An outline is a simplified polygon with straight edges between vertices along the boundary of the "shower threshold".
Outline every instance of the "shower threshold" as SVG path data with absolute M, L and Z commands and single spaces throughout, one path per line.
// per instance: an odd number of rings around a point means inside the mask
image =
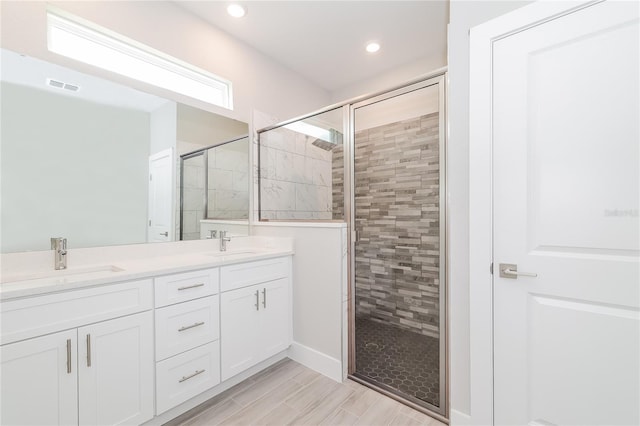
M 409 402 L 414 405 L 435 413 L 442 413 L 440 393 L 439 339 L 393 325 L 368 316 L 356 317 L 355 327 L 356 333 L 355 344 L 355 369 L 353 377 L 371 387 L 375 387 Z
M 357 372 L 349 375 L 348 378 L 367 387 L 414 409 L 434 418 L 442 423 L 449 424 L 449 420 L 440 413 L 440 407 L 435 406 L 419 399 L 403 393 L 389 386 L 374 380 Z

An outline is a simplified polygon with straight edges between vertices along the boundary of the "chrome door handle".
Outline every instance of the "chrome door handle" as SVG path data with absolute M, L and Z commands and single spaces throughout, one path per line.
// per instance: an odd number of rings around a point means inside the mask
M 158 234 L 166 237 L 168 237 L 168 231 L 163 232 L 165 233 L 160 233 Z
M 87 367 L 91 367 L 91 338 L 90 334 L 87 334 L 86 338 L 87 344 Z
M 186 326 L 184 326 L 178 329 L 178 332 L 180 332 L 193 328 L 204 325 L 206 323 L 204 322 L 197 322 L 192 325 Z
M 266 288 L 264 288 L 263 291 L 263 307 L 266 308 Z
M 67 373 L 69 373 L 69 375 L 72 371 L 72 367 L 71 362 L 72 362 L 71 355 L 71 339 L 67 339 L 66 345 L 67 359 Z
M 206 371 L 203 369 L 201 370 L 196 370 L 193 374 L 186 376 L 184 376 L 177 382 L 181 383 L 194 377 Z
M 259 290 L 256 290 L 255 294 L 256 296 L 256 302 L 255 306 L 257 311 L 259 311 L 259 306 L 260 302 L 259 301 Z
M 198 284 L 191 285 L 189 286 L 180 287 L 176 290 L 180 291 L 201 287 L 205 285 L 204 283 L 200 283 Z
M 518 272 L 516 264 L 508 264 L 501 263 L 499 266 L 500 273 L 499 275 L 501 278 L 516 279 L 520 276 L 531 277 L 537 277 L 538 275 L 537 273 L 525 272 Z

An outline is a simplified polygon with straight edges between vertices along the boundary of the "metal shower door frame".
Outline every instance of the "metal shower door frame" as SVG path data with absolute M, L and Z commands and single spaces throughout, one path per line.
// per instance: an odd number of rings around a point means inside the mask
M 348 377 L 353 379 L 417 409 L 423 411 L 448 423 L 449 403 L 448 394 L 449 388 L 448 355 L 447 299 L 448 275 L 447 242 L 448 238 L 446 170 L 447 140 L 447 71 L 439 70 L 417 82 L 413 82 L 399 88 L 371 96 L 349 105 L 348 118 L 345 128 L 345 161 L 345 213 L 348 230 L 348 310 L 348 346 Z M 356 310 L 355 283 L 355 245 L 357 241 L 355 226 L 355 113 L 357 109 L 434 85 L 438 85 L 439 101 L 439 231 L 440 235 L 439 274 L 439 387 L 440 407 L 425 403 L 425 406 L 413 403 L 394 393 L 353 376 L 356 369 L 355 314 Z

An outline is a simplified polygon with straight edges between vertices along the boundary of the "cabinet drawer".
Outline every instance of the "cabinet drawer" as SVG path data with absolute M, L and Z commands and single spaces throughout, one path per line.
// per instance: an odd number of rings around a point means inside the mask
M 286 277 L 290 272 L 290 261 L 289 257 L 277 258 L 226 266 L 221 267 L 221 291 L 227 291 L 259 283 Z
M 219 339 L 219 296 L 216 295 L 158 309 L 155 314 L 156 326 L 156 360 L 162 360 L 201 345 Z
M 143 280 L 113 284 L 9 301 L 2 303 L 2 312 L 0 316 L 2 327 L 2 344 L 59 331 L 147 310 L 153 308 L 152 279 Z
M 215 386 L 220 383 L 219 358 L 219 342 L 217 341 L 196 348 L 160 362 L 156 363 L 156 415 L 160 414 Z
M 209 269 L 159 277 L 155 278 L 155 306 L 160 307 L 212 295 L 217 294 L 219 290 L 219 283 L 218 268 Z

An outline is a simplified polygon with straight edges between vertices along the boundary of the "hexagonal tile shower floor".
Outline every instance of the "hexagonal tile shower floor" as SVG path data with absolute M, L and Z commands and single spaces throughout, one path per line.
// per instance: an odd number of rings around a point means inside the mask
M 388 386 L 398 391 L 402 395 L 415 398 L 438 407 L 439 403 L 439 340 L 367 318 L 357 317 L 356 322 L 356 375 L 365 377 L 376 383 Z

